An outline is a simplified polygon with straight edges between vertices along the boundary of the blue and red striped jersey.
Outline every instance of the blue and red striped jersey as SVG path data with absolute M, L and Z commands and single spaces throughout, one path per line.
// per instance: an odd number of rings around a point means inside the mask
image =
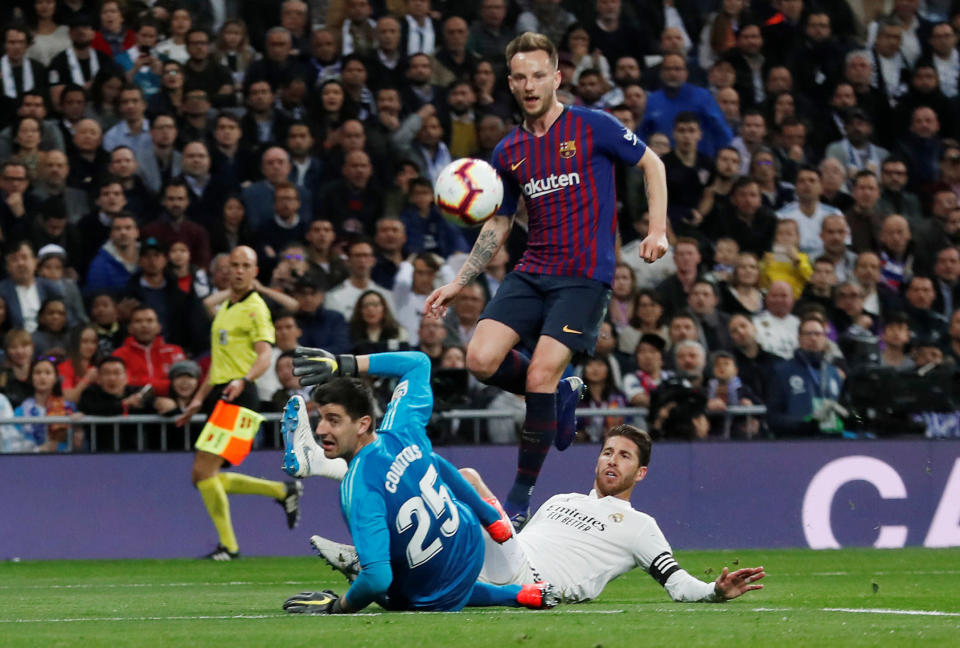
M 518 126 L 499 142 L 492 155 L 492 163 L 503 179 L 504 197 L 499 213 L 510 215 L 515 213 L 520 195 L 524 197 L 529 219 L 528 246 L 515 269 L 536 274 L 588 277 L 611 285 L 615 264 L 615 239 L 617 228 L 614 169 L 616 159 L 634 166 L 644 154 L 646 145 L 608 113 L 583 107 L 568 106 L 544 136 L 538 137 Z

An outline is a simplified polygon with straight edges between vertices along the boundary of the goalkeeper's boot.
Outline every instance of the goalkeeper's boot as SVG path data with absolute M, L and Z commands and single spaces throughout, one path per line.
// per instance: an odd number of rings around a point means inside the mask
M 559 381 L 556 399 L 557 405 L 557 432 L 553 442 L 557 449 L 562 451 L 568 448 L 574 440 L 576 433 L 576 408 L 582 396 L 584 388 L 584 383 L 582 379 L 576 376 L 571 376 Z
M 331 590 L 324 590 L 320 592 L 303 592 L 287 599 L 283 604 L 283 608 L 286 612 L 294 614 L 330 614 L 334 604 L 339 597 L 336 593 Z
M 554 586 L 548 583 L 542 581 L 538 583 L 523 585 L 520 591 L 517 595 L 517 601 L 520 606 L 532 609 L 549 609 L 558 605 L 561 599 L 559 594 Z
M 301 513 L 299 504 L 303 491 L 303 484 L 298 480 L 296 481 L 289 481 L 285 483 L 286 489 L 286 494 L 284 498 L 276 501 L 283 507 L 286 514 L 286 519 L 289 530 L 295 528 L 299 522 Z
M 301 478 L 310 476 L 313 461 L 317 459 L 317 454 L 322 455 L 322 449 L 316 442 L 310 422 L 307 407 L 303 396 L 295 395 L 290 398 L 284 408 L 281 426 L 284 448 L 282 468 L 290 477 Z
M 350 545 L 335 542 L 314 534 L 310 539 L 311 544 L 322 559 L 334 569 L 344 575 L 348 582 L 352 584 L 359 574 L 361 569 L 356 549 Z
M 231 552 L 224 546 L 218 543 L 218 546 L 210 553 L 203 557 L 215 561 L 220 561 L 222 562 L 235 560 L 239 558 L 240 556 L 239 552 Z

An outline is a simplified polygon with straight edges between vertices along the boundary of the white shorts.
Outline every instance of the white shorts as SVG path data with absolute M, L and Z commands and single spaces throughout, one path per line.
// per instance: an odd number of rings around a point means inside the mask
M 495 542 L 488 533 L 483 533 L 485 553 L 483 567 L 477 579 L 481 582 L 498 585 L 518 584 L 516 585 L 532 584 L 542 580 L 537 571 L 528 558 L 526 548 L 515 531 L 512 537 L 502 544 Z M 503 512 L 499 502 L 488 500 Z

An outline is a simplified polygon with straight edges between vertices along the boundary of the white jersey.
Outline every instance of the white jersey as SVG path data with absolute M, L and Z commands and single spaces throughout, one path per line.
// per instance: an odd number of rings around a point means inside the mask
M 594 490 L 589 495 L 576 493 L 556 495 L 543 504 L 520 533 L 502 545 L 497 545 L 487 538 L 485 564 L 479 580 L 496 584 L 548 582 L 559 589 L 565 601 L 578 602 L 597 598 L 609 581 L 639 566 L 666 588 L 674 600 L 691 601 L 714 601 L 714 584 L 703 582 L 691 576 L 676 563 L 668 543 L 653 517 L 633 509 L 629 502 L 612 496 L 598 498 Z

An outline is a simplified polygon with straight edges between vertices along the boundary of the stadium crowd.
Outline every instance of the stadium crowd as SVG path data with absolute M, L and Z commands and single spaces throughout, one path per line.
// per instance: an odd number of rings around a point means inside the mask
M 561 101 L 608 111 L 661 156 L 667 171 L 671 252 L 648 265 L 636 253 L 648 225 L 643 173 L 637 168 L 616 169 L 620 246 L 609 308 L 594 354 L 576 367 L 589 388 L 583 408 L 649 407 L 647 427 L 656 439 L 775 438 L 840 434 L 850 424 L 839 402 L 845 382 L 879 368 L 924 375 L 960 360 L 960 68 L 958 0 L 458 0 L 8 0 L 0 8 L 4 53 L 0 61 L 0 336 L 0 416 L 175 414 L 185 411 L 209 365 L 212 317 L 230 283 L 229 251 L 247 244 L 259 253 L 259 290 L 272 310 L 276 333 L 272 367 L 256 384 L 264 410 L 278 410 L 300 387 L 291 367 L 297 344 L 346 354 L 417 348 L 432 358 L 437 406 L 524 410 L 522 399 L 477 382 L 466 370 L 464 349 L 484 307 L 524 248 L 526 236 L 519 225 L 478 281 L 464 289 L 443 322 L 422 315 L 427 295 L 456 274 L 478 232 L 446 222 L 433 203 L 433 183 L 442 167 L 458 157 L 485 158 L 517 122 L 514 101 L 506 86 L 504 47 L 518 32 L 540 31 L 560 45 Z M 83 450 L 89 442 L 77 424 L 0 426 L 5 452 Z M 491 443 L 516 441 L 513 420 L 433 425 L 436 442 L 466 441 L 474 424 Z M 960 413 L 924 410 L 903 420 L 902 432 L 960 437 Z M 598 415 L 580 419 L 580 436 L 596 442 L 618 418 Z M 741 405 L 766 405 L 767 417 L 725 413 Z

